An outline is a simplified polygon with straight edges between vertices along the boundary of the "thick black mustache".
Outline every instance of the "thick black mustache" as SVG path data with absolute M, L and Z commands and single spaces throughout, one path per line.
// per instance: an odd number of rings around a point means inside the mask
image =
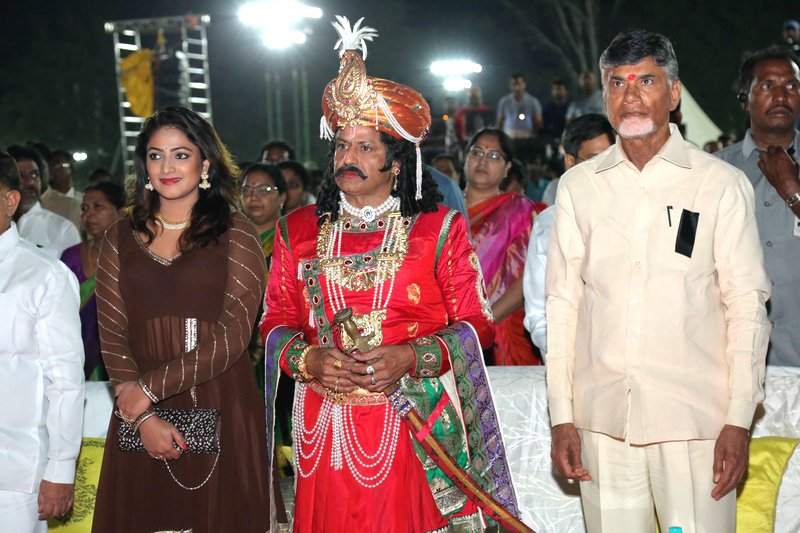
M 351 172 L 355 173 L 363 180 L 367 180 L 367 176 L 356 166 L 343 166 L 336 170 L 334 177 L 340 177 L 343 173 L 347 172 Z

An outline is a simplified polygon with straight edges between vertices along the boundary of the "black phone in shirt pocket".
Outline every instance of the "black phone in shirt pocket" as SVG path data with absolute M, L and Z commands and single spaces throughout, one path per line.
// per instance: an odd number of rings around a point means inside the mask
M 685 256 L 691 258 L 694 247 L 697 230 L 699 222 L 699 213 L 683 209 L 681 215 L 676 238 L 675 247 L 675 252 Z

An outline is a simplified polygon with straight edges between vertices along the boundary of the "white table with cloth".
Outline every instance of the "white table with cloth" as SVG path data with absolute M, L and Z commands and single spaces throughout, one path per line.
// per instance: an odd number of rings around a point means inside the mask
M 556 472 L 550 459 L 550 431 L 546 400 L 545 367 L 489 367 L 489 377 L 499 415 L 512 474 L 514 480 L 523 520 L 538 532 L 582 532 L 584 528 L 577 483 L 570 485 Z M 800 438 L 800 368 L 769 367 L 767 371 L 765 403 L 758 412 L 753 434 L 754 439 L 767 436 Z M 788 451 L 790 458 L 778 492 L 774 531 L 779 533 L 800 532 L 800 452 Z M 85 448 L 87 442 L 97 449 L 100 438 L 104 440 L 113 405 L 111 386 L 106 383 L 87 383 L 84 428 Z M 54 531 L 89 531 L 86 525 L 93 509 L 81 509 L 78 513 L 83 520 L 50 528 Z M 87 497 L 97 485 L 86 473 L 76 482 L 76 491 Z M 99 458 L 78 460 L 97 466 Z M 780 463 L 773 475 L 779 479 L 783 467 Z M 755 492 L 763 493 L 766 489 L 759 485 Z

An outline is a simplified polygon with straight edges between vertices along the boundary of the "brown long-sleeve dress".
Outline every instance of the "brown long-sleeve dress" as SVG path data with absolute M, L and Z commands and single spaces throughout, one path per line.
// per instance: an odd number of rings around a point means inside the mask
M 191 387 L 196 385 L 198 407 L 221 410 L 221 450 L 217 466 L 207 483 L 197 490 L 186 490 L 178 486 L 163 463 L 150 458 L 145 452 L 121 452 L 116 438 L 119 421 L 111 417 L 97 495 L 93 527 L 95 533 L 145 532 L 192 529 L 193 533 L 212 532 L 266 532 L 269 528 L 270 507 L 268 486 L 269 468 L 263 401 L 258 391 L 246 351 L 255 317 L 264 290 L 265 262 L 254 226 L 237 213 L 232 228 L 216 243 L 167 260 L 154 255 L 144 246 L 126 218 L 109 228 L 100 251 L 96 287 L 102 351 L 108 374 L 114 383 L 142 378 L 159 400 L 159 408 L 192 408 Z M 211 471 L 215 455 L 187 454 L 170 463 L 176 478 L 189 487 L 201 483 Z M 184 351 L 190 329 L 186 319 L 197 319 L 197 349 Z

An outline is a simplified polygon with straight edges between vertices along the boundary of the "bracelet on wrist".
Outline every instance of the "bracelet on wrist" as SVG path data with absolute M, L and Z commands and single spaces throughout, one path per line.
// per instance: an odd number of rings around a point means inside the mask
M 151 400 L 152 403 L 158 403 L 158 399 L 152 391 L 151 391 L 142 378 L 139 377 L 138 384 L 147 397 Z
M 787 207 L 791 208 L 795 205 L 799 203 L 800 203 L 800 193 L 794 193 L 784 200 L 787 206 Z
M 131 418 L 126 415 L 118 408 L 114 411 L 114 415 L 126 425 L 131 428 L 136 419 L 137 418 Z
M 308 345 L 300 354 L 298 358 L 297 368 L 300 374 L 304 381 L 310 381 L 314 379 L 314 376 L 308 372 L 306 362 L 306 357 L 309 352 L 314 349 L 319 347 L 315 345 Z
M 151 417 L 157 415 L 153 409 L 148 409 L 137 418 L 130 427 L 134 433 L 138 432 L 140 427 L 143 422 Z
M 116 409 L 113 414 L 123 422 L 132 432 L 136 433 L 143 422 L 147 419 L 156 414 L 153 409 L 148 409 L 141 414 L 135 418 L 131 418 L 125 415 L 120 409 Z

